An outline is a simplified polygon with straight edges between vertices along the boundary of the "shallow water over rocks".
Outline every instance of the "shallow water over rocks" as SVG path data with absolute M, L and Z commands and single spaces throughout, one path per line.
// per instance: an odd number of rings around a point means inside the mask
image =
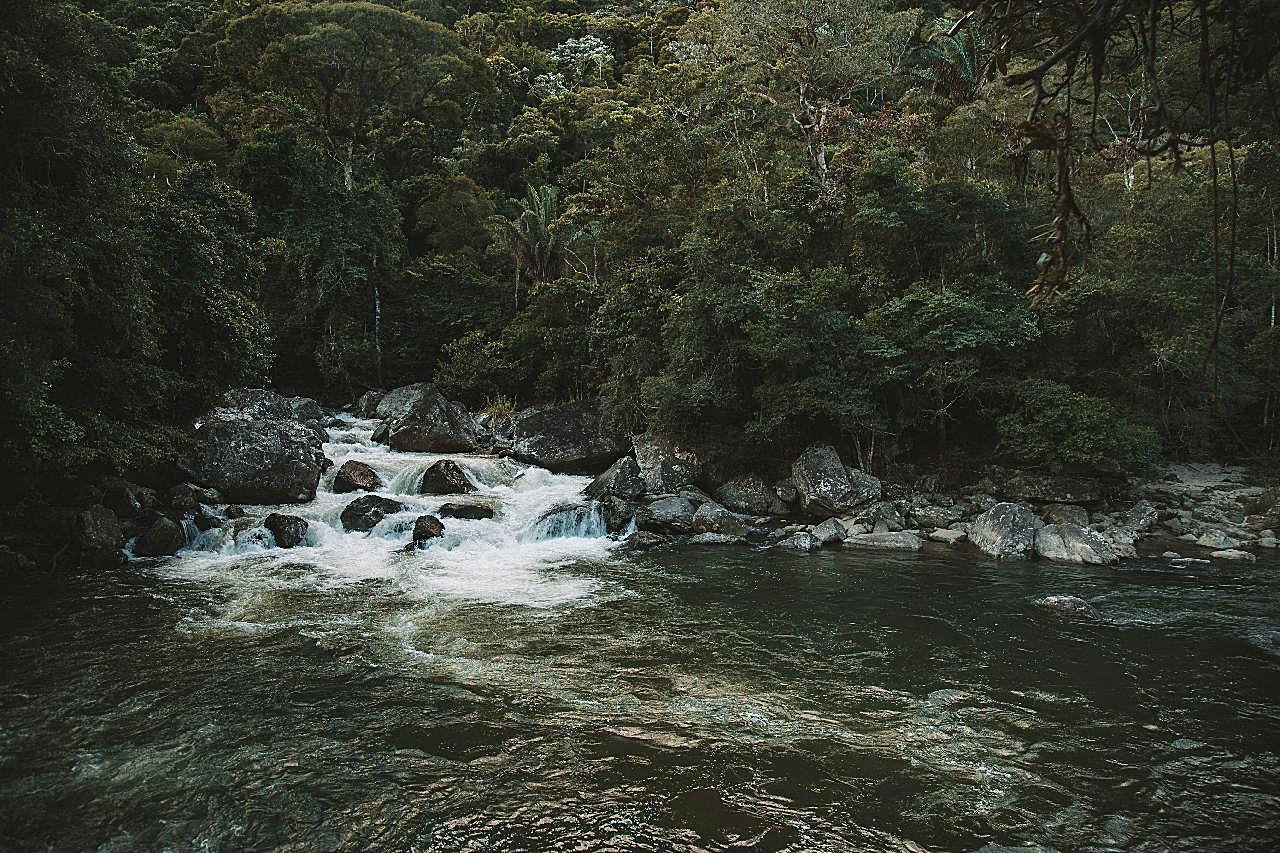
M 993 561 L 941 549 L 912 554 L 846 551 L 810 555 L 720 546 L 625 556 L 572 513 L 538 526 L 546 509 L 573 500 L 586 481 L 492 459 L 455 457 L 497 509 L 494 520 L 446 520 L 447 536 L 416 555 L 396 552 L 411 533 L 393 516 L 368 535 L 338 532 L 336 516 L 354 495 L 322 495 L 294 512 L 312 521 L 308 545 L 295 549 L 198 543 L 174 558 L 64 582 L 5 601 L 0 617 L 0 849 L 785 850 L 981 849 L 988 844 L 1095 850 L 1272 849 L 1280 822 L 1280 564 L 1169 566 L 1140 560 L 1112 568 Z M 368 447 L 364 422 L 334 430 L 331 458 L 357 457 L 373 466 L 412 519 L 449 498 L 413 495 L 413 472 L 432 462 Z M 1094 620 L 1068 619 L 1037 604 L 1049 595 L 1077 595 L 1099 612 Z

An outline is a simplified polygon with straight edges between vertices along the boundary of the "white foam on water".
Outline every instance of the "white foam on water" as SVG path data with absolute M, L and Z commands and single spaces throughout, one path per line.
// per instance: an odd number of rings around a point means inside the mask
M 589 574 L 591 565 L 609 560 L 617 541 L 607 538 L 598 511 L 566 511 L 539 523 L 551 509 L 580 506 L 588 478 L 554 473 L 506 459 L 474 455 L 402 453 L 374 443 L 371 438 L 378 422 L 339 416 L 323 449 L 336 464 L 323 477 L 314 502 L 303 505 L 244 507 L 249 515 L 261 518 L 275 511 L 304 518 L 310 524 L 303 545 L 290 549 L 278 548 L 270 532 L 251 520 L 204 532 L 190 531 L 188 543 L 176 557 L 155 567 L 159 575 L 209 584 L 243 603 L 273 589 L 332 590 L 370 581 L 390 586 L 382 593 L 419 600 L 423 605 L 475 602 L 543 608 L 590 605 L 613 595 L 608 586 Z M 375 493 L 401 502 L 406 509 L 385 518 L 368 533 L 344 530 L 340 517 L 344 507 L 366 493 L 333 493 L 332 486 L 338 467 L 351 458 L 369 464 L 385 484 Z M 492 519 L 441 518 L 446 532 L 426 547 L 405 553 L 416 517 L 436 513 L 447 502 L 480 502 L 493 507 Z M 464 495 L 422 495 L 416 493 L 423 470 L 446 457 L 459 464 L 477 490 Z

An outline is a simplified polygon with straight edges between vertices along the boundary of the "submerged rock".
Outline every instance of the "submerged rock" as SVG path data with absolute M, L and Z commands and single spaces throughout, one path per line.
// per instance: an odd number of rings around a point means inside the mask
M 1098 621 L 1102 619 L 1101 613 L 1086 601 L 1079 597 L 1068 595 L 1048 595 L 1035 601 L 1036 606 L 1053 613 L 1064 618 L 1089 621 Z
M 227 501 L 262 504 L 307 502 L 314 498 L 322 470 L 324 431 L 316 423 L 299 420 L 288 400 L 262 388 L 228 392 L 223 406 L 205 414 L 197 431 L 199 447 L 193 463 L 202 483 L 218 491 Z
M 814 445 L 801 454 L 792 465 L 792 480 L 797 490 L 802 507 L 811 514 L 829 516 L 864 505 L 880 498 L 882 493 L 882 484 L 876 477 L 845 466 L 834 448 L 826 445 Z
M 337 493 L 347 493 L 355 491 L 375 491 L 384 485 L 381 479 L 371 466 L 361 461 L 352 459 L 343 463 L 334 478 L 332 490 Z
M 441 505 L 437 513 L 442 517 L 472 520 L 491 519 L 495 515 L 493 507 L 487 504 L 475 503 L 450 502 Z
M 638 530 L 623 540 L 622 551 L 644 551 L 669 545 L 674 541 L 671 537 L 645 530 Z
M 626 443 L 608 430 L 603 415 L 593 403 L 574 402 L 559 405 L 526 409 L 514 415 L 506 426 L 509 444 L 508 451 L 513 458 L 557 472 L 592 473 L 600 471 L 626 449 Z
M 635 458 L 630 456 L 624 456 L 616 461 L 605 471 L 596 477 L 584 490 L 585 495 L 598 499 L 604 499 L 608 497 L 616 497 L 624 499 L 636 499 L 645 493 L 645 483 Z
M 425 470 L 419 485 L 419 493 L 424 494 L 440 495 L 449 494 L 461 494 L 474 492 L 476 489 L 460 466 L 452 460 L 444 459 L 434 463 Z
M 309 529 L 309 523 L 303 518 L 289 514 L 273 513 L 266 517 L 263 526 L 272 533 L 277 546 L 281 548 L 292 548 L 302 544 Z
M 997 504 L 978 517 L 971 526 L 968 534 L 969 538 L 980 550 L 997 559 L 1029 558 L 1034 553 L 1035 533 L 1045 524 L 1024 505 L 1005 502 Z
M 400 502 L 378 495 L 365 495 L 348 504 L 341 513 L 340 519 L 345 530 L 352 531 L 367 532 L 371 530 L 387 516 L 404 511 L 407 507 Z
M 909 551 L 921 551 L 923 543 L 919 536 L 902 530 L 901 532 L 876 532 L 852 535 L 844 540 L 843 547 L 850 548 Z
M 135 541 L 133 551 L 134 555 L 140 557 L 152 557 L 173 556 L 185 543 L 185 535 L 181 526 L 168 517 L 161 516 L 143 533 Z
M 1037 554 L 1046 559 L 1059 562 L 1079 564 L 1106 565 L 1118 562 L 1119 556 L 1107 539 L 1096 531 L 1073 524 L 1049 524 L 1035 531 L 1034 544 Z

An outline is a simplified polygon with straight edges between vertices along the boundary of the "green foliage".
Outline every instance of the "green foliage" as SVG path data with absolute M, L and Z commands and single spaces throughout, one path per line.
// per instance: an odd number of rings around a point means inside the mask
M 1045 466 L 1054 471 L 1140 468 L 1152 466 L 1158 458 L 1160 446 L 1158 434 L 1149 427 L 1134 424 L 1125 419 L 1117 407 L 1108 401 L 1073 391 L 1066 385 L 1046 380 L 1028 380 L 1017 384 L 1014 390 L 1014 410 L 999 419 L 999 429 L 1003 440 L 1011 451 L 1023 462 Z

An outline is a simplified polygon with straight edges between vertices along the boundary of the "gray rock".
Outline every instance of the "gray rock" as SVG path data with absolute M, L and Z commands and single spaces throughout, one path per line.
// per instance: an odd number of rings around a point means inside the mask
M 806 553 L 812 553 L 821 550 L 822 544 L 818 538 L 807 532 L 798 532 L 779 542 L 774 547 Z
M 787 505 L 795 504 L 799 499 L 799 492 L 793 480 L 788 478 L 777 482 L 774 486 L 774 492 L 778 499 Z
M 370 465 L 355 459 L 343 463 L 334 478 L 332 489 L 335 493 L 347 493 L 355 491 L 375 491 L 383 487 L 383 481 Z
M 185 536 L 181 526 L 167 517 L 161 516 L 142 534 L 135 540 L 133 552 L 136 557 L 157 557 L 174 555 L 185 543 Z
M 407 507 L 400 502 L 378 495 L 365 495 L 346 505 L 340 517 L 344 530 L 366 532 L 371 530 L 386 517 L 404 511 Z
M 76 512 L 71 519 L 72 540 L 78 550 L 81 564 L 87 568 L 111 568 L 124 563 L 126 558 L 122 550 L 125 538 L 116 515 L 100 503 Z
M 1005 502 L 997 504 L 976 519 L 969 529 L 969 538 L 980 550 L 998 559 L 1028 558 L 1034 553 L 1035 533 L 1045 524 L 1024 505 Z
M 635 458 L 630 456 L 624 456 L 616 461 L 605 471 L 599 475 L 583 490 L 586 495 L 601 500 L 611 496 L 631 500 L 639 497 L 645 493 L 645 483 Z
M 1100 482 L 1092 479 L 1060 475 L 1049 475 L 997 466 L 989 466 L 985 471 L 985 478 L 976 485 L 979 490 L 996 495 L 1008 501 L 1027 501 L 1037 503 L 1058 503 L 1083 505 L 1094 504 L 1103 499 L 1105 490 Z
M 376 416 L 377 409 L 386 392 L 382 390 L 369 390 L 360 395 L 357 399 L 354 406 L 354 413 L 356 417 L 363 418 L 372 418 Z
M 625 442 L 611 433 L 601 412 L 593 403 L 574 402 L 559 405 L 526 409 L 511 418 L 507 430 L 509 445 L 506 449 L 516 459 L 557 472 L 584 473 L 600 472 L 627 449 Z
M 845 466 L 834 449 L 826 445 L 814 445 L 802 453 L 792 465 L 792 479 L 796 487 L 802 507 L 812 514 L 829 517 L 878 499 L 882 491 L 881 483 L 875 477 Z
M 684 534 L 696 532 L 693 528 L 695 509 L 690 501 L 681 497 L 672 496 L 657 499 L 636 509 L 635 521 L 638 528 L 655 532 Z
M 778 496 L 776 490 L 755 474 L 747 474 L 732 479 L 722 484 L 715 491 L 715 498 L 724 506 L 735 511 L 760 516 L 787 514 L 788 507 Z
M 671 443 L 649 433 L 632 436 L 635 457 L 648 494 L 675 493 L 683 486 L 698 483 L 702 478 L 704 467 L 700 458 L 694 453 L 675 446 Z
M 695 531 L 721 534 L 737 537 L 745 537 L 747 530 L 747 526 L 744 520 L 723 506 L 713 501 L 708 501 L 699 506 L 692 519 L 692 526 Z
M 429 466 L 424 473 L 419 485 L 419 493 L 435 495 L 460 494 L 474 492 L 476 489 L 460 466 L 454 461 L 447 459 L 442 459 Z
M 607 497 L 599 502 L 607 533 L 613 534 L 620 533 L 630 525 L 635 515 L 636 505 L 632 502 L 616 497 Z
M 747 539 L 743 536 L 735 536 L 730 534 L 713 532 L 703 532 L 695 535 L 689 538 L 688 544 L 695 545 L 738 545 L 746 543 Z
M 844 540 L 843 547 L 849 548 L 907 551 L 921 551 L 923 543 L 919 536 L 909 532 L 876 532 L 852 535 Z
M 928 537 L 930 541 L 934 541 L 953 546 L 963 541 L 967 538 L 967 534 L 961 530 L 946 528 L 939 528 L 931 532 Z
M 414 550 L 424 548 L 434 539 L 441 537 L 444 533 L 444 527 L 441 521 L 433 515 L 423 515 L 417 517 L 414 524 L 411 543 L 407 550 Z
M 1273 549 L 1280 546 L 1280 540 L 1273 536 L 1265 536 L 1258 539 L 1256 543 L 1259 547 Z
M 461 403 L 449 401 L 430 383 L 419 383 L 389 391 L 378 404 L 374 414 L 388 422 L 387 441 L 392 449 L 407 452 L 433 452 L 444 453 L 473 451 L 488 443 L 487 439 L 473 417 Z
M 264 504 L 308 502 L 314 498 L 324 459 L 322 447 L 323 430 L 295 418 L 286 398 L 260 389 L 245 389 L 238 392 L 229 392 L 224 401 L 243 403 L 243 407 L 224 406 L 207 413 L 201 420 L 197 431 L 198 447 L 193 463 L 201 482 L 218 491 L 225 501 Z
M 1176 560 L 1181 558 L 1181 556 L 1178 552 L 1172 551 L 1165 551 L 1161 553 L 1161 557 L 1165 559 Z
M 453 518 L 469 520 L 493 519 L 495 513 L 493 507 L 487 504 L 462 502 L 449 502 L 441 505 L 438 511 L 438 515 L 445 518 Z
M 1229 536 L 1221 530 L 1214 529 L 1207 531 L 1196 540 L 1196 544 L 1202 547 L 1220 550 L 1228 550 L 1237 548 L 1240 543 L 1238 540 Z
M 299 396 L 284 398 L 293 417 L 301 421 L 313 421 L 318 422 L 324 417 L 324 413 L 318 402 L 313 399 Z
M 963 519 L 963 515 L 961 508 L 955 505 L 945 506 L 926 499 L 921 496 L 917 496 L 911 501 L 909 513 L 919 526 L 927 528 L 949 528 Z
M 292 548 L 302 544 L 309 529 L 309 523 L 301 517 L 286 514 L 272 513 L 265 518 L 263 526 L 272 533 L 277 546 L 281 548 Z
M 1214 559 L 1236 561 L 1243 561 L 1252 562 L 1256 561 L 1256 556 L 1249 552 L 1237 549 L 1225 549 L 1213 551 L 1209 556 Z
M 1036 606 L 1053 613 L 1063 618 L 1086 621 L 1099 621 L 1103 618 L 1099 611 L 1082 598 L 1068 595 L 1049 595 L 1035 601 Z
M 1072 524 L 1082 527 L 1087 527 L 1090 521 L 1088 511 L 1079 505 L 1055 503 L 1044 507 L 1041 513 L 1042 520 L 1047 524 Z
M 1106 565 L 1117 562 L 1119 558 L 1111 543 L 1098 532 L 1072 524 L 1049 524 L 1034 532 L 1035 551 L 1043 558 L 1059 562 L 1079 564 Z
M 830 518 L 813 527 L 811 532 L 824 546 L 836 545 L 840 544 L 851 534 L 840 519 Z
M 669 545 L 673 542 L 671 537 L 645 530 L 637 530 L 623 541 L 622 550 L 627 551 L 645 551 Z

